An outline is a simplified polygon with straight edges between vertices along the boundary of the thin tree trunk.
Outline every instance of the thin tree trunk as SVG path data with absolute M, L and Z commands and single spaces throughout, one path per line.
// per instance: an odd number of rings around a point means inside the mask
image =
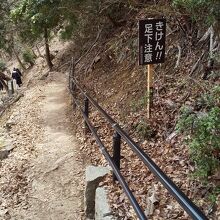
M 43 56 L 40 51 L 39 47 L 36 45 L 36 48 L 40 57 L 44 57 Z
M 8 87 L 8 86 L 5 82 L 4 80 L 0 79 L 0 83 L 2 83 L 3 87 L 3 89 L 4 87 L 7 93 L 9 92 Z
M 16 57 L 17 60 L 19 64 L 22 68 L 24 71 L 26 69 L 24 65 L 21 61 L 17 53 L 13 47 L 13 52 Z
M 49 47 L 48 38 L 48 31 L 46 27 L 44 29 L 44 33 L 45 47 L 46 58 L 47 64 L 50 70 L 52 69 L 53 65 L 51 59 Z
M 2 72 L 0 72 L 0 81 L 7 92 L 8 92 L 8 87 L 6 83 L 4 82 L 6 81 L 10 81 L 11 79 L 11 78 Z
M 35 58 L 37 58 L 37 54 L 35 52 L 33 48 L 31 49 L 33 54 Z

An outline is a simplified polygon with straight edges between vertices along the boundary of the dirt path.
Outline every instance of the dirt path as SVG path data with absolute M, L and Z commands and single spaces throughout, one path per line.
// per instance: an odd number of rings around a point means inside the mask
M 39 155 L 33 163 L 34 167 L 32 171 L 34 178 L 33 178 L 31 194 L 29 203 L 31 204 L 30 213 L 35 216 L 35 219 L 80 219 L 80 214 L 82 201 L 82 164 L 78 156 L 77 144 L 75 139 L 71 133 L 70 122 L 67 114 L 68 108 L 67 104 L 68 100 L 65 81 L 60 76 L 60 79 L 47 85 L 44 92 L 45 98 L 41 103 L 42 109 L 42 115 L 43 123 L 45 128 L 44 137 L 41 143 L 36 146 L 38 151 Z
M 23 174 L 25 177 L 26 196 L 21 198 L 16 206 L 13 200 L 5 215 L 5 219 L 56 220 L 73 220 L 82 219 L 83 179 L 83 166 L 82 159 L 79 152 L 79 147 L 71 129 L 71 123 L 68 113 L 70 106 L 68 91 L 67 92 L 65 77 L 59 73 L 53 73 L 52 80 L 48 83 L 38 88 L 38 94 L 34 91 L 29 91 L 29 95 L 25 95 L 19 106 L 37 96 L 39 98 L 35 100 L 33 109 L 27 104 L 26 108 L 30 108 L 28 112 L 32 112 L 34 118 L 36 118 L 34 127 L 39 128 L 40 132 L 34 132 L 31 137 L 33 145 L 28 147 L 21 147 L 16 149 L 8 160 L 10 161 L 14 157 L 23 153 L 25 155 L 25 163 L 20 167 L 25 167 Z M 28 115 L 21 125 L 21 120 L 13 127 L 11 134 L 19 128 L 24 137 L 24 129 L 32 118 Z M 22 186 L 19 185 L 19 192 L 22 191 Z M 21 116 L 27 112 L 20 111 Z M 25 132 L 29 133 L 28 127 Z M 31 123 L 30 130 L 33 125 Z M 13 140 L 15 138 L 12 134 Z

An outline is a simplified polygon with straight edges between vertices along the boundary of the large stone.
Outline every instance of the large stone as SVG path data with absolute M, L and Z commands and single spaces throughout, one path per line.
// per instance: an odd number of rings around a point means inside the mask
M 3 148 L 4 149 L 0 149 L 0 160 L 2 160 L 8 157 L 8 156 L 10 152 L 10 151 L 7 150 Z
M 97 166 L 99 167 L 92 166 L 88 166 L 86 169 L 86 181 L 85 196 L 84 201 L 85 199 L 85 213 L 86 217 L 90 219 L 94 219 L 95 213 L 95 193 L 97 188 L 99 184 L 108 173 L 110 172 L 109 168 L 105 167 Z
M 12 120 L 10 119 L 6 122 L 5 126 L 7 130 L 10 130 L 12 127 L 13 126 L 17 124 Z
M 95 220 L 113 220 L 115 219 L 113 215 L 110 207 L 108 201 L 107 197 L 107 193 L 104 187 L 99 187 L 96 189 L 95 206 Z
M 1 143 L 2 146 L 0 148 L 0 160 L 2 160 L 6 158 L 7 158 L 10 153 L 14 148 L 14 145 L 8 140 L 6 141 L 4 142 L 6 143 Z

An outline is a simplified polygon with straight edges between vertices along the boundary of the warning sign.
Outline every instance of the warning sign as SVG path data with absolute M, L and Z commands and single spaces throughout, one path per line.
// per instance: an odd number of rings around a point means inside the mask
M 139 65 L 155 64 L 159 63 L 163 63 L 165 59 L 165 47 L 166 27 L 166 20 L 164 19 L 149 19 L 145 20 L 140 20 L 139 23 Z

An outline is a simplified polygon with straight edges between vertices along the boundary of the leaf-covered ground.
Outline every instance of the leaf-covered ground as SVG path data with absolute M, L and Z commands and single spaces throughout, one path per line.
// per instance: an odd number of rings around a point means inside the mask
M 76 68 L 76 77 L 85 88 L 99 103 L 124 129 L 144 150 L 171 179 L 180 187 L 183 192 L 197 204 L 210 219 L 220 219 L 219 204 L 220 197 L 218 195 L 214 204 L 211 199 L 213 186 L 219 184 L 218 180 L 211 179 L 207 185 L 191 177 L 196 165 L 190 160 L 188 149 L 184 142 L 184 136 L 175 132 L 181 108 L 186 105 L 190 107 L 195 108 L 197 98 L 214 86 L 220 84 L 218 71 L 214 71 L 208 76 L 208 80 L 203 80 L 204 69 L 208 59 L 208 42 L 199 42 L 200 36 L 193 40 L 183 36 L 181 29 L 171 16 L 168 21 L 166 61 L 163 65 L 154 65 L 154 101 L 151 118 L 147 120 L 146 103 L 146 67 L 137 67 L 137 43 L 136 39 L 137 33 L 136 23 L 132 25 L 128 22 L 126 27 L 112 33 L 107 40 L 101 40 Z M 190 219 L 190 218 L 138 158 L 124 142 L 122 148 L 121 171 L 138 200 L 148 216 L 152 219 Z M 114 184 L 110 176 L 104 182 L 109 191 L 109 197 L 116 216 L 120 219 L 136 219 L 135 214 L 121 188 L 118 183 Z M 112 154 L 112 140 L 113 130 L 95 109 L 91 108 L 89 117 L 93 122 L 105 146 Z M 84 139 L 85 145 L 84 149 L 93 164 L 107 164 L 103 156 L 99 153 L 97 144 L 92 136 L 88 135 Z M 179 47 L 181 51 L 180 63 L 177 63 Z M 78 136 L 83 139 L 84 134 L 78 130 Z M 80 120 L 80 113 L 76 112 L 76 117 Z M 79 120 L 77 129 L 83 126 Z M 154 202 L 153 208 L 148 206 Z M 140 12 L 136 19 L 142 16 Z M 195 67 L 199 59 L 199 65 Z

